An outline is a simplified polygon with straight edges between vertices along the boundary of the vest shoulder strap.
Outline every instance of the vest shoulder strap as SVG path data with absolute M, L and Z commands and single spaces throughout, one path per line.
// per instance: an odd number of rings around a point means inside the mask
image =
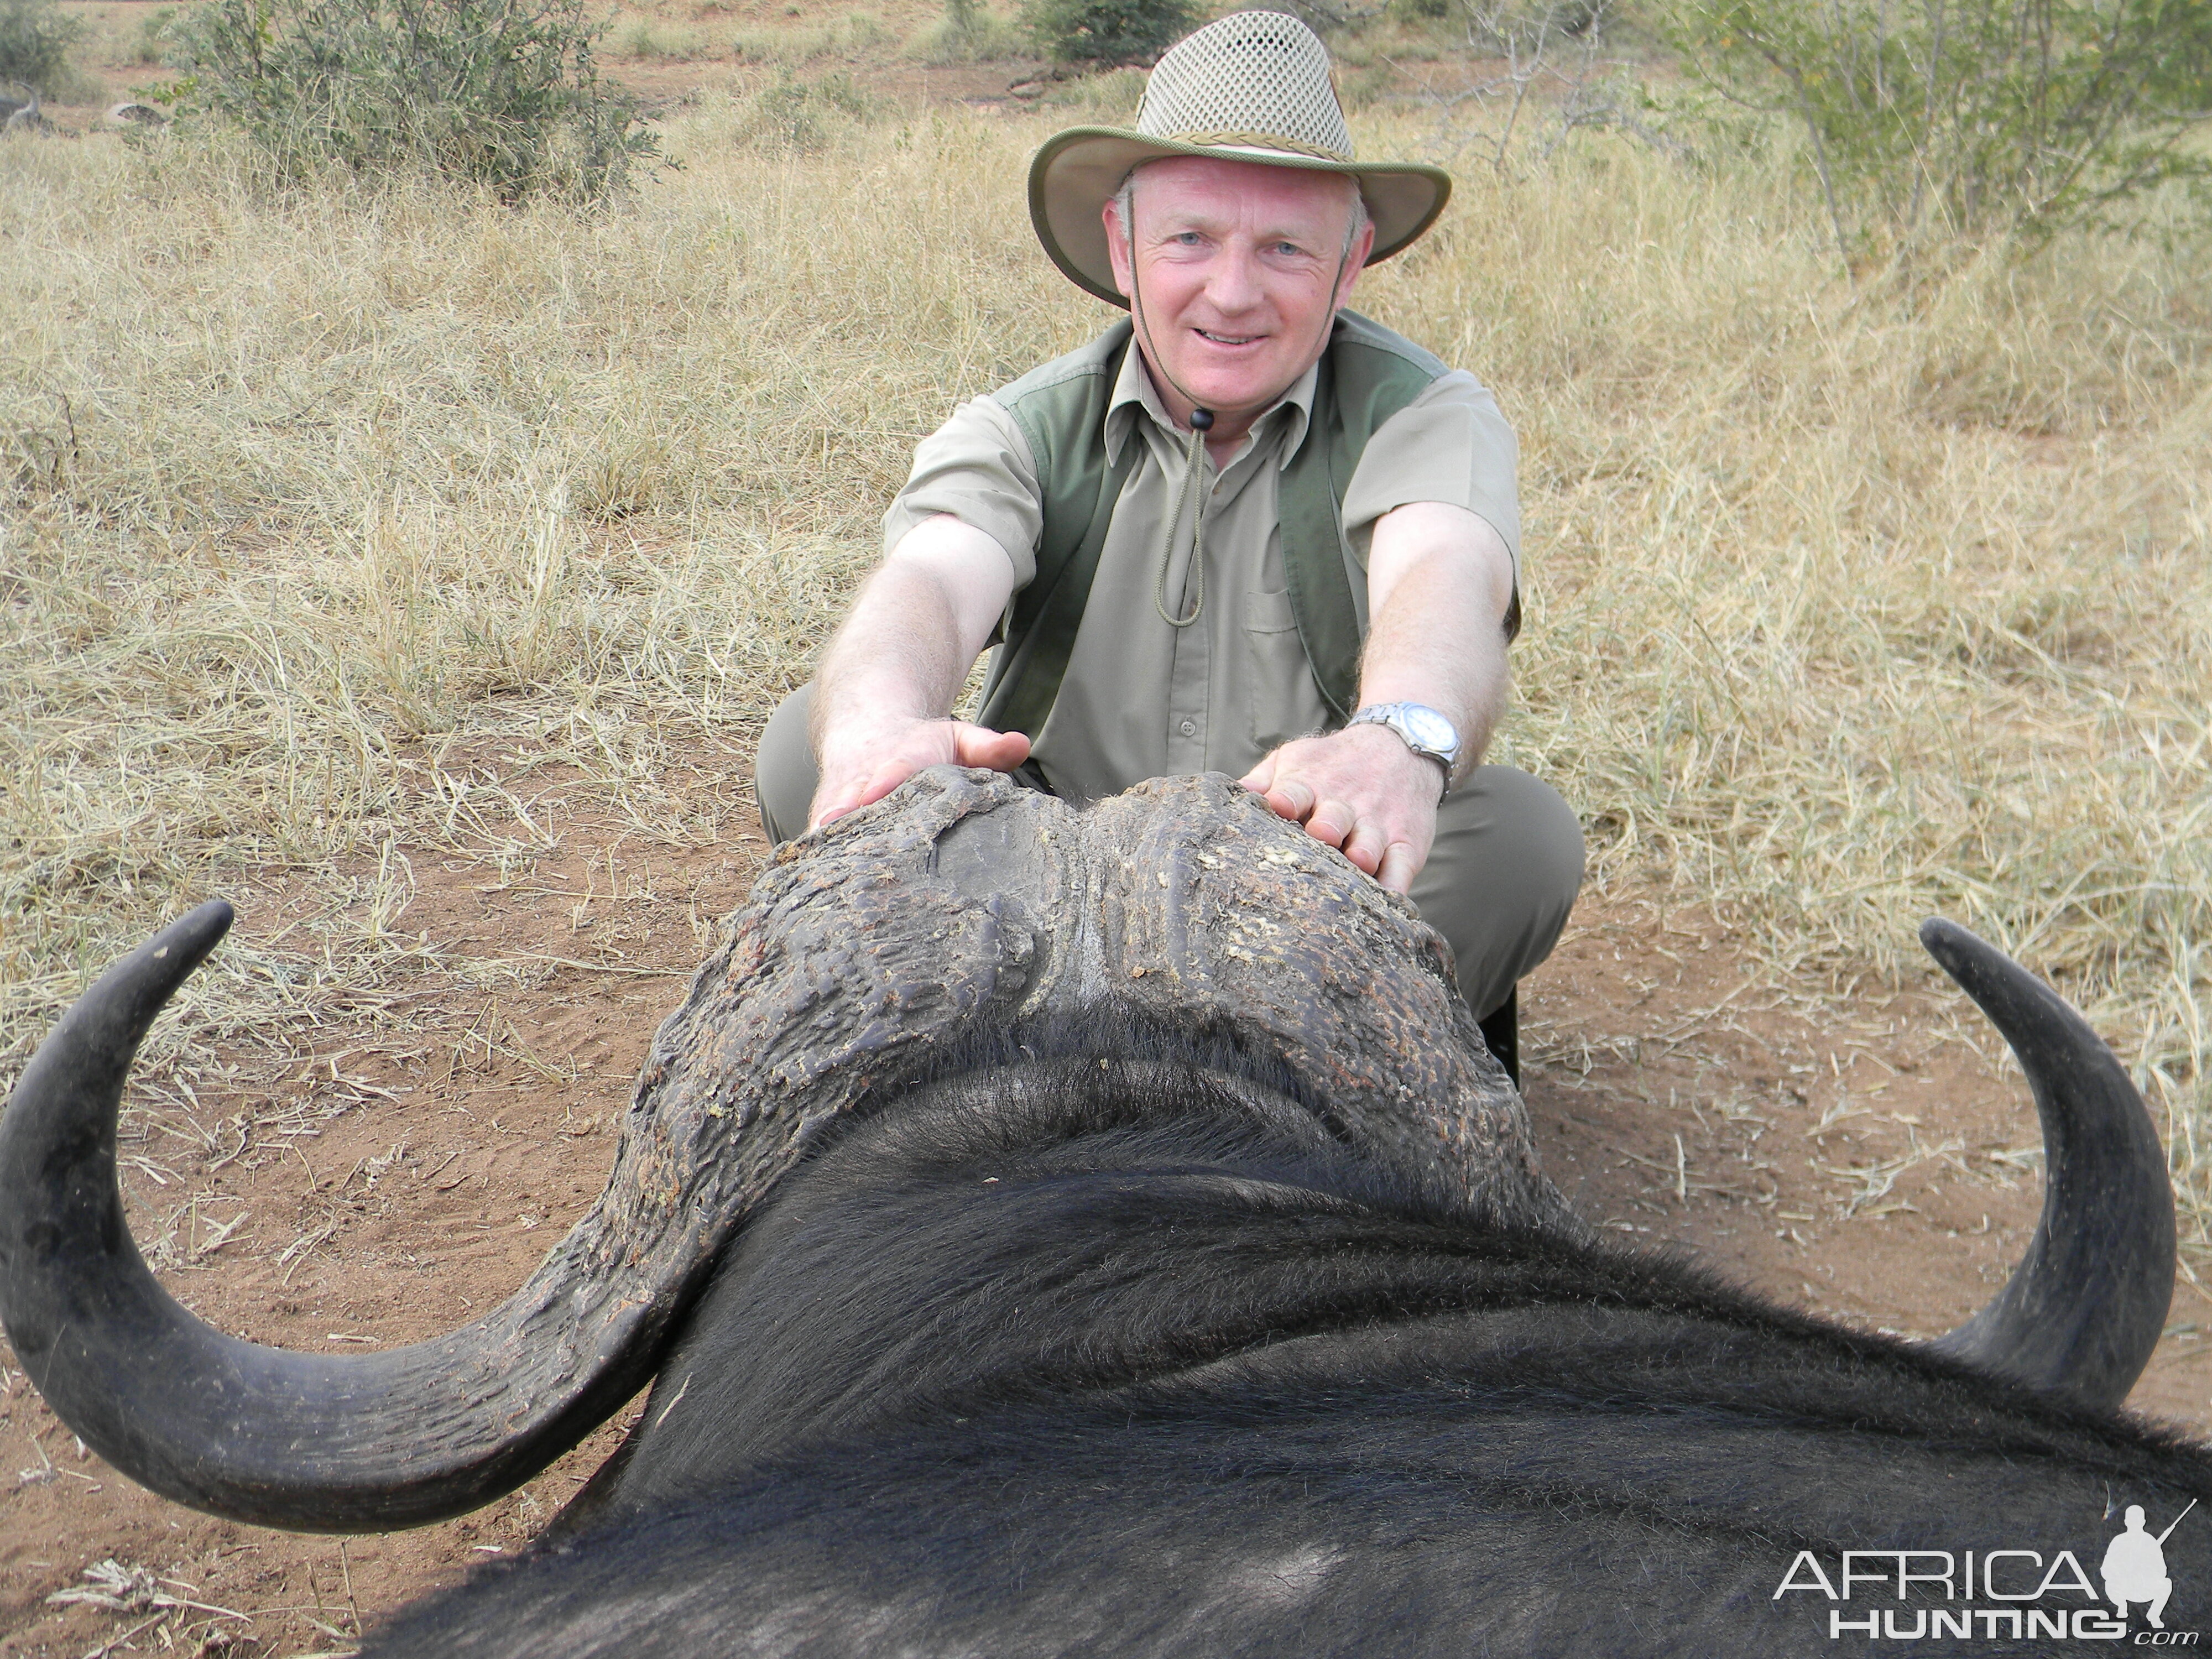
M 1042 498 L 1042 524 L 1032 580 L 1012 598 L 984 689 L 980 720 L 994 730 L 1022 732 L 1033 738 L 1041 732 L 1062 682 L 1115 503 L 1142 446 L 1133 437 L 1111 470 L 1106 463 L 1103 417 L 1133 334 L 1132 323 L 1123 319 L 1087 345 L 1039 368 L 992 395 L 1013 418 L 1028 444 Z

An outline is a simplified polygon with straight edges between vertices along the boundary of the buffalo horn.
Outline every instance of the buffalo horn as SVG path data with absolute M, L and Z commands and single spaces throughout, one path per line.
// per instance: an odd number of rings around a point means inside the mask
M 2002 1292 L 1971 1319 L 1932 1346 L 1969 1365 L 2092 1407 L 2115 1407 L 2125 1398 L 2160 1339 L 2172 1296 L 2176 1256 L 2174 1210 L 2165 1154 L 2140 1094 L 2113 1054 L 2075 1012 L 2033 975 L 1973 933 L 1944 920 L 1930 919 L 1919 930 L 1924 947 L 1987 1015 L 2010 1045 L 2028 1079 L 2039 1115 L 2046 1164 L 2043 1212 L 2027 1252 Z
M 127 1069 L 156 1014 L 230 927 L 232 907 L 218 900 L 193 909 L 108 971 L 71 1010 L 37 1052 L 0 1117 L 0 1314 L 19 1359 L 52 1406 L 88 1446 L 152 1489 L 194 1506 L 266 1524 L 329 1531 L 385 1529 L 471 1510 L 525 1480 L 613 1410 L 650 1372 L 653 1344 L 637 1340 L 665 1316 L 669 1289 L 633 1275 L 600 1279 L 574 1233 L 511 1301 L 476 1322 L 434 1340 L 374 1354 L 341 1357 L 274 1349 L 227 1336 L 196 1318 L 161 1289 L 141 1257 L 125 1222 L 116 1181 L 116 1126 Z
M 653 1039 L 601 1198 L 508 1302 L 446 1337 L 384 1352 L 335 1356 L 274 1350 L 224 1336 L 162 1291 L 131 1241 L 115 1182 L 115 1125 L 129 1063 L 158 1011 L 229 927 L 228 905 L 204 905 L 112 969 L 71 1009 L 31 1061 L 0 1121 L 0 1318 L 33 1380 L 65 1422 L 123 1473 L 177 1500 L 244 1522 L 311 1530 L 382 1530 L 454 1516 L 512 1490 L 609 1414 L 652 1373 L 678 1318 L 727 1241 L 787 1172 L 844 1118 L 897 1092 L 964 1030 L 1074 1013 L 1114 986 L 1146 1016 L 1224 1031 L 1285 1068 L 1357 1142 L 1431 1169 L 1471 1209 L 1571 1224 L 1535 1163 L 1525 1113 L 1451 986 L 1447 951 L 1410 908 L 1221 778 L 1159 781 L 1084 812 L 994 774 L 938 768 L 779 854 Z

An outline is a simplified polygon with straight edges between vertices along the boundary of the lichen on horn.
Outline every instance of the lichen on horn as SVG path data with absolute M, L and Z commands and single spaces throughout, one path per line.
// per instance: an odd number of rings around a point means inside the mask
M 2028 1250 L 2003 1290 L 1972 1319 L 1931 1346 L 1971 1365 L 2094 1408 L 2116 1407 L 2138 1379 L 2161 1334 L 2172 1297 L 2176 1245 L 2174 1212 L 2166 1157 L 2141 1096 L 2112 1051 L 2063 1000 L 1996 949 L 1955 923 L 1930 919 L 1919 930 L 1923 945 L 1998 1028 L 2021 1063 L 2037 1103 L 2045 1150 L 2045 1192 L 2041 1216 Z
M 32 1379 L 65 1421 L 119 1470 L 167 1496 L 237 1520 L 311 1530 L 386 1530 L 460 1514 L 514 1488 L 583 1436 L 653 1372 L 673 1322 L 748 1212 L 838 1119 L 924 1068 L 927 1055 L 974 1019 L 1047 1018 L 1106 999 L 1229 1026 L 1330 1105 L 1331 1131 L 1431 1166 L 1465 1204 L 1493 1215 L 1574 1224 L 1536 1168 L 1524 1112 L 1452 987 L 1447 953 L 1411 908 L 1223 778 L 1160 781 L 1082 811 L 997 775 L 941 768 L 780 854 L 653 1042 L 603 1196 L 511 1299 L 461 1329 L 405 1348 L 345 1356 L 286 1352 L 223 1336 L 162 1291 L 130 1239 L 115 1182 L 115 1121 L 130 1061 L 159 1010 L 230 925 L 228 905 L 203 905 L 110 970 L 68 1013 L 31 1062 L 0 1121 L 0 1316 Z

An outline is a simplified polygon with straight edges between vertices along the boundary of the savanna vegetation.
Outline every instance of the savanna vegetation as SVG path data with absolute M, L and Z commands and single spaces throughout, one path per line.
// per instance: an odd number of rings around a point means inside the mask
M 671 747 L 712 739 L 741 755 L 874 554 L 874 518 L 949 398 L 985 389 L 1099 325 L 1033 256 L 1016 185 L 1026 152 L 1059 117 L 895 110 L 803 91 L 787 76 L 671 118 L 664 143 L 684 164 L 597 213 L 419 181 L 367 192 L 283 186 L 246 144 L 11 145 L 0 156 L 8 263 L 0 313 L 0 581 L 6 597 L 0 924 L 11 1061 L 95 966 L 185 900 L 266 866 L 325 870 L 401 834 L 521 836 L 452 796 L 437 758 L 456 742 L 526 738 L 645 792 Z M 2058 234 L 2035 249 L 1954 244 L 1916 271 L 1845 275 L 1785 143 L 1688 161 L 1615 131 L 1464 170 L 1455 211 L 1416 252 L 1371 274 L 1361 302 L 1484 375 L 1519 423 L 1528 526 L 1529 619 L 1504 750 L 1556 781 L 1589 817 L 1601 882 L 1668 885 L 1712 904 L 1778 972 L 1854 981 L 1915 972 L 1908 924 L 1931 910 L 1962 916 L 2052 972 L 2130 1046 L 2201 1199 L 2212 959 L 2212 285 L 2178 197 L 2143 204 L 2154 235 Z M 200 992 L 204 1017 L 239 1024 L 352 976 L 397 972 L 416 942 L 370 930 L 234 958 Z M 1377 104 L 1358 118 L 1364 144 L 1416 153 L 1437 139 L 1434 117 Z
M 414 1030 L 422 986 L 499 996 L 556 958 L 469 956 L 420 924 L 417 887 L 437 860 L 520 893 L 556 838 L 531 784 L 561 776 L 647 846 L 712 848 L 748 824 L 750 745 L 876 556 L 878 516 L 946 408 L 1094 332 L 1107 317 L 1037 257 L 1019 185 L 1028 153 L 1056 125 L 1130 113 L 1139 77 L 1113 67 L 981 108 L 919 102 L 890 85 L 884 65 L 988 62 L 1036 46 L 1012 6 L 732 25 L 718 12 L 624 14 L 459 0 L 482 30 L 397 35 L 394 8 L 222 3 L 112 24 L 111 58 L 182 66 L 178 125 L 157 134 L 0 143 L 0 1088 L 94 971 L 192 901 L 257 893 L 287 919 L 240 928 L 161 1029 L 143 1096 L 189 1135 L 201 1097 L 232 1099 L 253 1053 L 309 1051 L 334 1021 Z M 1980 82 L 1908 25 L 1842 81 L 1836 10 L 1670 13 L 1409 0 L 1334 34 L 1362 149 L 1449 161 L 1460 193 L 1434 235 L 1366 278 L 1357 302 L 1490 383 L 1521 433 L 1528 616 L 1500 755 L 1553 779 L 1586 817 L 1596 897 L 1643 896 L 1717 918 L 1749 972 L 1833 1010 L 1925 975 L 1911 930 L 1928 913 L 1958 916 L 2052 976 L 2130 1059 L 2168 1134 L 2196 1270 L 2212 1223 L 2212 265 L 2185 60 L 2112 53 L 2103 159 L 2063 173 L 2051 78 L 2082 70 L 2071 49 L 1990 57 Z M 624 73 L 714 61 L 714 81 L 650 111 L 617 84 Z M 2009 122 L 2040 146 L 2024 161 L 1965 143 Z M 76 36 L 46 0 L 0 0 L 5 18 Z M 457 91 L 449 108 L 407 98 L 433 70 Z
M 80 20 L 64 15 L 52 0 L 0 0 L 0 96 L 31 94 L 54 99 L 66 97 L 83 86 L 82 74 L 71 62 L 71 54 L 84 30 Z

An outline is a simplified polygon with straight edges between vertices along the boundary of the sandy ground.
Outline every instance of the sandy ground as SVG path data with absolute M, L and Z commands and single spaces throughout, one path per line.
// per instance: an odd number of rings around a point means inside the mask
M 512 1291 L 599 1190 L 614 1152 L 611 1132 L 656 1024 L 678 1001 L 714 921 L 740 902 L 764 855 L 734 755 L 706 755 L 670 775 L 692 825 L 720 818 L 719 835 L 661 837 L 608 809 L 596 788 L 512 758 L 487 760 L 553 839 L 527 864 L 405 847 L 416 896 L 396 924 L 426 951 L 420 979 L 331 1015 L 307 1053 L 240 1052 L 234 1080 L 189 1098 L 155 1078 L 136 1085 L 124 1125 L 125 1188 L 135 1233 L 179 1298 L 222 1328 L 289 1347 L 353 1350 L 428 1337 Z M 1930 991 L 1847 1001 L 1761 977 L 1730 936 L 1703 914 L 1618 894 L 1587 899 L 1555 957 L 1524 986 L 1525 1088 L 1547 1167 L 1584 1214 L 1649 1242 L 1677 1242 L 1780 1301 L 1863 1324 L 1923 1334 L 1949 1328 L 1989 1297 L 2022 1251 L 2039 1203 L 2035 1124 L 2023 1088 L 1961 997 Z M 495 1552 L 515 1550 L 581 1483 L 615 1441 L 621 1418 L 517 1493 L 470 1518 L 407 1534 L 342 1540 L 293 1536 L 204 1517 L 148 1494 L 82 1449 L 0 1350 L 0 1654 L 82 1656 L 122 1651 L 295 1655 L 347 1652 L 361 1624 Z M 2165 1342 L 2132 1403 L 2158 1415 L 2212 1427 L 2212 1357 L 2204 1297 L 2185 1283 Z M 239 893 L 240 934 L 268 940 L 331 911 L 326 890 Z M 107 1601 L 52 1602 L 72 1589 Z

